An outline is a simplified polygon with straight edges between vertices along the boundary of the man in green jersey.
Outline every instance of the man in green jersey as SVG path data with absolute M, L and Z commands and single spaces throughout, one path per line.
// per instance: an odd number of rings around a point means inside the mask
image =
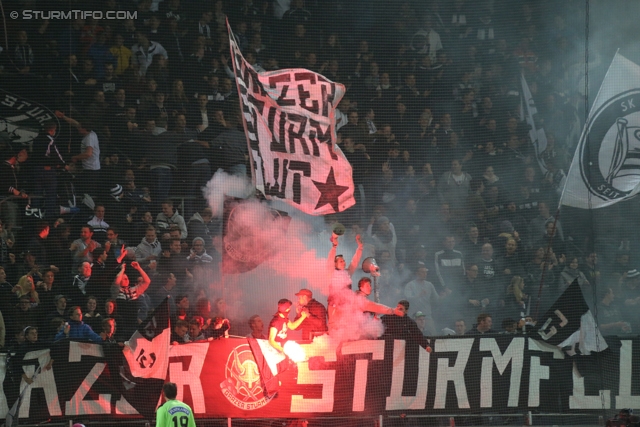
M 175 383 L 169 382 L 164 384 L 163 389 L 163 394 L 165 401 L 163 405 L 159 407 L 156 413 L 156 427 L 196 427 L 192 410 L 188 405 L 180 401 L 176 400 L 177 392 L 177 387 Z

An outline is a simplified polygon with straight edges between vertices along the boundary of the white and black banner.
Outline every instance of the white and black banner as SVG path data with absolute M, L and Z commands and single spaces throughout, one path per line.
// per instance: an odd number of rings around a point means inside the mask
M 178 384 L 178 398 L 189 404 L 198 418 L 281 418 L 408 414 L 471 414 L 480 412 L 505 413 L 534 410 L 543 413 L 599 411 L 603 409 L 640 408 L 640 377 L 636 374 L 640 368 L 640 339 L 608 338 L 608 350 L 589 356 L 569 357 L 557 347 L 535 339 L 537 332 L 527 335 L 507 335 L 434 338 L 430 354 L 415 343 L 392 339 L 347 342 L 336 348 L 324 348 L 321 356 L 316 355 L 276 376 L 280 384 L 277 399 L 264 396 L 256 362 L 246 339 L 224 339 L 208 342 L 171 346 L 165 380 L 145 380 L 123 381 L 117 358 L 111 358 L 101 345 L 90 343 L 62 342 L 51 349 L 52 368 L 41 373 L 25 395 L 19 413 L 21 421 L 36 422 L 48 419 L 88 417 L 153 418 L 153 411 L 159 402 L 162 383 L 166 380 Z M 49 361 L 49 349 L 43 349 L 25 354 L 23 363 L 10 362 L 12 366 L 21 366 L 18 372 L 7 373 L 4 361 L 0 361 L 0 378 L 5 377 L 5 391 L 11 376 L 19 378 L 22 370 L 28 374 Z M 5 418 L 11 404 L 2 393 L 0 397 L 0 417 Z M 310 344 L 302 344 L 303 349 L 310 350 Z
M 243 118 L 252 164 L 252 175 L 256 186 L 267 198 L 282 200 L 306 213 L 313 215 L 324 215 L 343 211 L 355 204 L 351 166 L 337 145 L 335 109 L 345 92 L 344 86 L 329 80 L 317 73 L 304 69 L 288 69 L 259 73 L 245 60 L 228 24 L 232 60 L 243 113 Z
M 582 209 L 594 209 L 608 206 L 635 196 L 640 192 L 640 113 L 640 67 L 619 54 L 616 54 L 592 106 L 569 171 L 561 199 L 561 204 Z
M 0 89 L 0 140 L 8 144 L 15 150 L 25 147 L 30 147 L 33 141 L 40 133 L 44 132 L 43 127 L 46 122 L 51 121 L 58 123 L 58 129 L 60 128 L 58 119 L 53 112 L 47 107 L 24 97 L 17 93 L 10 92 Z

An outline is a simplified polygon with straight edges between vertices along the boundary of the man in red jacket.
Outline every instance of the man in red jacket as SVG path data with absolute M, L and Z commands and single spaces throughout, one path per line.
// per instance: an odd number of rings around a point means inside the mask
M 302 340 L 311 340 L 313 337 L 323 335 L 327 332 L 327 311 L 324 305 L 314 299 L 311 291 L 307 289 L 301 289 L 298 293 L 294 294 L 298 297 L 297 315 L 294 321 L 298 319 L 301 315 L 300 313 L 305 309 L 308 311 L 309 315 L 301 324 L 302 334 Z

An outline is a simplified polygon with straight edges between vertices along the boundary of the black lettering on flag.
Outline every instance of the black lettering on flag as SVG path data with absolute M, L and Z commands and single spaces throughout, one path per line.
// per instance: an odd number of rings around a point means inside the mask
M 316 83 L 316 74 L 312 72 L 296 72 L 295 75 L 294 80 L 297 81 L 302 81 L 306 80 L 310 82 L 311 84 L 315 85 Z
M 335 83 L 331 82 L 329 88 L 330 86 L 331 91 L 327 93 L 327 85 L 321 85 L 322 107 L 322 115 L 329 118 L 329 111 L 331 110 L 330 105 L 334 102 L 335 96 Z M 326 79 L 320 79 L 318 80 L 326 82 Z
M 300 171 L 306 177 L 311 177 L 311 166 L 310 162 L 291 161 L 289 166 L 289 170 L 294 171 Z M 301 203 L 301 173 L 294 173 L 293 184 L 292 188 L 293 192 L 293 201 L 297 204 Z
M 293 171 L 293 201 L 297 204 L 301 204 L 302 189 L 301 180 L 302 176 L 309 178 L 311 175 L 311 162 L 291 161 L 287 159 L 273 158 L 273 165 L 274 184 L 270 185 L 265 179 L 265 194 L 269 196 L 274 196 L 280 198 L 285 198 L 288 175 L 288 171 Z
M 262 114 L 265 102 L 250 94 L 246 97 L 249 104 L 243 100 L 243 112 L 247 113 L 251 115 L 251 120 L 246 120 L 246 115 L 245 117 L 246 127 L 251 149 L 258 151 L 260 151 L 258 136 L 258 129 L 257 122 L 258 124 L 257 114 L 263 115 Z
M 299 140 L 304 154 L 306 155 L 310 155 L 309 148 L 307 142 L 304 137 L 306 131 L 307 117 L 301 115 L 289 113 L 288 115 L 288 119 L 290 122 L 288 130 L 289 148 L 290 146 L 289 153 L 294 154 L 295 152 L 295 140 Z M 294 129 L 297 122 L 299 126 L 297 133 Z
M 268 123 L 269 129 L 272 135 L 272 138 L 270 146 L 270 150 L 273 152 L 277 152 L 286 153 L 285 138 L 285 124 L 287 116 L 287 113 L 283 111 L 279 111 L 274 107 L 270 107 L 268 115 Z M 279 113 L 279 126 L 278 139 L 276 139 L 275 124 L 276 117 Z
M 269 182 L 265 181 L 265 194 L 268 196 L 274 196 L 280 198 L 285 198 L 285 194 L 288 172 L 287 166 L 289 161 L 286 159 L 274 158 L 273 161 L 274 180 L 274 184 L 270 186 Z M 280 159 L 283 162 L 282 167 L 282 178 L 279 182 L 280 175 Z M 281 182 L 282 184 L 278 183 Z
M 319 151 L 318 142 L 321 143 L 327 144 L 332 160 L 338 160 L 338 156 L 333 150 L 333 146 L 331 143 L 331 126 L 329 125 L 325 131 L 323 131 L 321 125 L 318 121 L 312 119 L 311 118 L 309 122 L 312 129 L 309 132 L 309 138 L 312 144 L 313 148 L 313 156 L 319 156 Z
M 275 100 L 279 106 L 294 106 L 297 102 L 293 99 L 286 98 L 289 87 L 289 85 L 282 85 L 280 96 Z M 283 74 L 278 76 L 269 77 L 269 84 L 271 88 L 276 88 L 278 83 L 287 83 L 291 81 L 290 74 Z
M 256 94 L 260 94 L 261 96 L 265 96 L 266 94 L 262 85 L 258 78 L 257 72 L 251 67 L 245 63 L 244 75 L 243 77 L 247 83 L 251 83 L 250 88 L 252 93 Z
M 263 111 L 265 103 L 263 100 L 257 98 L 250 94 L 249 94 L 247 98 L 250 104 L 254 106 L 256 111 L 261 115 L 263 114 Z
M 312 100 L 311 105 L 307 105 L 307 100 L 312 98 L 310 92 L 305 90 L 305 85 L 299 83 L 298 88 L 298 96 L 300 100 L 299 106 L 304 109 L 312 113 L 317 114 L 319 113 L 319 104 L 318 100 Z M 306 72 L 302 73 L 295 73 L 295 81 L 301 81 L 305 80 L 310 82 L 311 86 L 316 84 L 316 75 L 313 73 Z

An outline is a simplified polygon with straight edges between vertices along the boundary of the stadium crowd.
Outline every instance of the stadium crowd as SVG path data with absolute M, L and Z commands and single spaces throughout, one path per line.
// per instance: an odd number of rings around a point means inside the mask
M 170 294 L 175 343 L 222 337 L 229 331 L 225 301 L 212 284 L 219 281 L 222 252 L 221 219 L 214 218 L 200 190 L 218 169 L 237 175 L 248 175 L 249 159 L 229 52 L 226 19 L 230 22 L 246 60 L 259 71 L 293 67 L 310 69 L 348 87 L 337 111 L 338 143 L 353 168 L 357 205 L 346 212 L 324 218 L 329 231 L 337 221 L 347 226 L 345 240 L 356 234 L 380 266 L 380 298 L 393 308 L 399 301 L 424 334 L 514 331 L 518 322 L 534 322 L 576 278 L 589 302 L 597 301 L 602 331 L 614 334 L 640 330 L 638 311 L 624 308 L 640 304 L 640 273 L 632 268 L 628 243 L 602 265 L 593 247 L 573 238 L 554 215 L 563 181 L 575 148 L 584 113 L 576 76 L 580 60 L 573 7 L 549 1 L 437 1 L 357 2 L 294 0 L 197 1 L 193 0 L 109 0 L 95 4 L 96 10 L 129 10 L 138 18 L 115 21 L 88 19 L 11 21 L 9 47 L 0 53 L 5 90 L 22 93 L 57 112 L 33 141 L 23 145 L 18 134 L 0 142 L 5 158 L 0 170 L 3 192 L 0 261 L 0 309 L 4 322 L 2 347 L 24 341 L 29 326 L 38 326 L 41 341 L 69 337 L 96 341 L 125 340 L 152 309 Z M 521 76 L 525 77 L 539 109 L 537 124 L 546 130 L 547 146 L 537 157 L 522 108 Z M 247 319 L 232 319 L 232 333 L 248 334 Z M 252 335 L 264 338 L 261 319 L 250 317 Z M 376 25 L 362 29 L 368 18 Z

